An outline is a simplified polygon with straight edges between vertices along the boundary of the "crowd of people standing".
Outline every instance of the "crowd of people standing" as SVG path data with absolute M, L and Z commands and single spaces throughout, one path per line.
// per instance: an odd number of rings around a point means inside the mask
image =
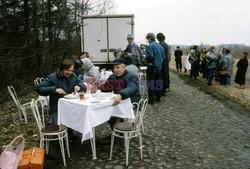
M 127 37 L 128 44 L 124 51 L 120 48 L 116 49 L 115 57 L 118 59 L 123 59 L 130 63 L 127 67 L 128 71 L 134 72 L 138 72 L 141 66 L 146 66 L 147 68 L 146 72 L 147 80 L 147 88 L 148 94 L 149 104 L 155 104 L 155 102 L 160 102 L 162 96 L 166 96 L 166 94 L 169 90 L 170 81 L 169 68 L 169 63 L 171 58 L 171 54 L 170 47 L 165 41 L 165 35 L 162 33 L 158 33 L 156 37 L 154 33 L 148 33 L 146 37 L 147 41 L 148 41 L 149 45 L 141 44 L 140 47 L 134 43 L 134 37 L 132 34 L 128 34 Z M 157 37 L 158 42 L 155 41 Z M 138 70 L 135 70 L 137 66 Z
M 215 54 L 216 46 L 210 46 L 207 50 L 206 48 L 202 48 L 199 50 L 197 45 L 193 45 L 190 49 L 187 56 L 185 64 L 185 74 L 190 69 L 190 79 L 194 78 L 196 80 L 200 73 L 202 74 L 202 77 L 207 79 L 207 85 L 212 86 L 213 78 L 221 84 L 227 86 L 231 86 L 231 77 L 233 73 L 234 58 L 231 53 L 230 49 L 224 46 L 218 54 Z M 247 58 L 248 54 L 246 51 L 242 53 L 243 58 L 236 64 L 238 69 L 236 74 L 235 81 L 241 89 L 245 88 L 246 70 L 247 72 L 248 62 Z M 182 52 L 178 45 L 174 54 L 175 55 L 176 67 L 177 72 L 181 70 L 182 66 L 181 61 Z

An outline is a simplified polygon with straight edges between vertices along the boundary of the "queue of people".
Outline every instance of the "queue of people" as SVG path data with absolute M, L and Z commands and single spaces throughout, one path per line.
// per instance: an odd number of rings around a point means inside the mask
M 201 72 L 202 76 L 202 77 L 207 79 L 207 84 L 209 86 L 213 86 L 212 82 L 214 78 L 217 81 L 221 84 L 227 86 L 231 86 L 231 79 L 233 72 L 234 59 L 231 53 L 230 49 L 224 46 L 221 50 L 217 56 L 215 52 L 216 48 L 215 46 L 211 46 L 207 49 L 202 47 L 199 51 L 197 45 L 193 45 L 195 46 L 191 47 L 186 59 L 185 68 L 186 70 L 190 70 L 190 78 L 193 79 L 191 78 L 197 79 L 197 78 Z M 237 63 L 237 66 L 238 70 L 235 79 L 235 83 L 239 84 L 239 88 L 243 89 L 245 86 L 245 81 L 246 73 L 248 65 L 248 61 L 247 58 L 248 54 L 247 52 L 243 52 L 242 54 L 243 58 Z M 175 55 L 177 61 L 179 56 L 180 51 L 179 47 L 175 50 Z M 176 64 L 177 72 L 180 64 L 176 61 Z
M 139 48 L 134 42 L 134 36 L 130 34 L 127 35 L 128 44 L 124 50 L 118 48 L 114 54 L 117 59 L 124 59 L 127 63 L 126 69 L 131 72 L 139 76 L 139 71 L 141 66 L 146 66 L 147 68 L 146 72 L 147 78 L 147 82 L 146 82 L 148 94 L 149 104 L 155 104 L 155 102 L 160 102 L 162 96 L 166 96 L 166 93 L 169 92 L 170 81 L 169 68 L 169 63 L 171 59 L 171 50 L 169 45 L 165 41 L 165 35 L 162 33 L 158 33 L 156 37 L 154 33 L 148 33 L 146 37 L 147 41 L 148 41 L 149 45 L 141 44 Z M 157 37 L 158 43 L 155 41 Z

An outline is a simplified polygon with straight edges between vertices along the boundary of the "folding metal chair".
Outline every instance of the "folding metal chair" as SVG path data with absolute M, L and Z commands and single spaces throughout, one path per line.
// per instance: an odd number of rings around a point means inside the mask
M 42 148 L 44 147 L 44 143 L 45 141 L 46 150 L 46 154 L 48 154 L 49 150 L 49 141 L 53 141 L 58 140 L 59 142 L 60 147 L 64 166 L 66 166 L 65 152 L 64 149 L 64 143 L 63 139 L 65 139 L 66 147 L 68 154 L 69 159 L 70 157 L 69 147 L 68 136 L 67 127 L 66 127 L 63 125 L 55 125 L 45 126 L 46 122 L 45 120 L 43 107 L 41 101 L 39 100 L 32 99 L 31 103 L 31 107 L 32 111 L 37 123 L 39 129 L 40 135 L 40 148 Z
M 29 102 L 22 104 L 20 103 L 20 99 L 19 99 L 13 86 L 7 86 L 8 90 L 14 101 L 17 107 L 19 115 L 20 121 L 22 124 L 22 121 L 26 121 L 24 122 L 27 123 L 27 119 L 26 110 L 30 108 L 31 106 L 31 102 Z
M 141 128 L 143 124 L 143 116 L 145 112 L 142 111 L 146 110 L 145 106 L 147 106 L 148 100 L 146 99 L 141 99 L 139 103 L 133 103 L 133 106 L 136 107 L 135 114 L 135 121 L 133 122 L 122 122 L 115 125 L 112 133 L 111 140 L 110 157 L 110 161 L 112 158 L 112 154 L 114 141 L 114 137 L 117 137 L 124 138 L 125 143 L 126 161 L 126 166 L 128 166 L 128 161 L 129 149 L 130 139 L 131 139 L 138 136 L 139 137 L 140 149 L 141 155 L 141 159 L 143 158 L 142 151 L 142 137 Z

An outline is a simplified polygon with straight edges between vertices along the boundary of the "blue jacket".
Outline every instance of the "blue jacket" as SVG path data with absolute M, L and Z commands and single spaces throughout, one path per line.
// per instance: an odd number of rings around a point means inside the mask
M 154 41 L 152 42 L 151 42 L 147 48 L 146 58 L 149 65 L 149 63 L 150 63 L 154 65 L 154 68 L 159 69 L 162 65 L 162 63 L 165 58 L 165 53 L 164 49 L 161 45 Z
M 114 74 L 110 75 L 108 79 L 105 84 L 101 87 L 101 91 L 105 92 L 109 92 L 114 91 L 115 94 L 119 94 L 122 96 L 122 100 L 126 99 L 130 97 L 132 103 L 135 102 L 139 102 L 141 98 L 141 96 L 139 90 L 139 81 L 138 77 L 134 74 L 125 70 L 124 74 L 123 75 L 118 77 Z
M 80 80 L 75 73 L 71 73 L 73 74 L 68 78 L 64 77 L 61 73 L 59 69 L 57 71 L 49 75 L 45 80 L 41 82 L 37 88 L 37 91 L 39 95 L 46 96 L 50 96 L 49 102 L 50 106 L 50 112 L 52 113 L 57 112 L 58 102 L 59 98 L 63 97 L 63 95 L 56 93 L 56 89 L 61 88 L 68 94 L 72 94 L 70 93 L 74 92 L 74 88 L 75 86 L 79 86 L 81 89 L 81 91 L 86 91 L 86 87 Z

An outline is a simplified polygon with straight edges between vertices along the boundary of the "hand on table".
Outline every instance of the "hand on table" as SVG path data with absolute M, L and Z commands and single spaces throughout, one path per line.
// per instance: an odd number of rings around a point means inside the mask
M 113 105 L 115 105 L 119 104 L 122 99 L 122 97 L 119 93 L 118 95 L 111 98 L 114 100 Z
M 56 93 L 61 94 L 66 94 L 66 93 L 62 88 L 58 88 L 57 90 L 56 88 Z

